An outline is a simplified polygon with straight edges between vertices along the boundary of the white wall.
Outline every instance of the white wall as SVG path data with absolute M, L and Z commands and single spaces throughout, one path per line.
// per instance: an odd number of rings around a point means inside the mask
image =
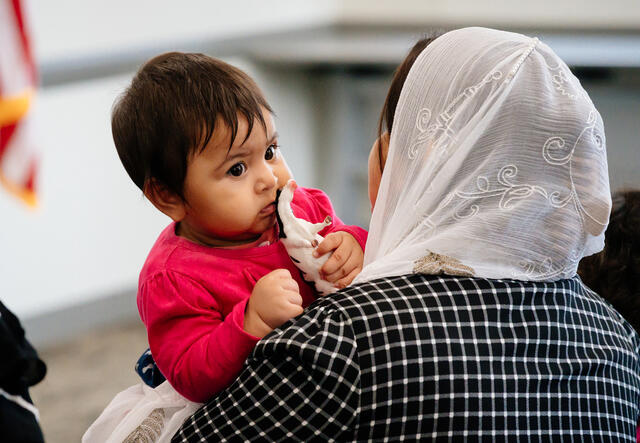
M 348 0 L 339 3 L 337 14 L 343 22 L 354 24 L 380 24 L 402 26 L 428 23 L 449 28 L 459 26 L 484 26 L 506 28 L 546 29 L 553 28 L 565 30 L 570 29 L 583 30 L 593 28 L 605 30 L 628 29 L 640 30 L 640 3 L 636 0 L 547 0 L 525 1 L 501 0 L 394 0 L 388 1 Z
M 137 48 L 151 48 L 174 47 L 197 41 L 252 35 L 289 29 L 303 28 L 329 22 L 335 14 L 335 5 L 339 0 L 324 0 L 320 2 L 312 0 L 246 0 L 238 1 L 216 0 L 121 0 L 99 1 L 67 0 L 31 0 L 33 32 L 36 40 L 36 53 L 38 60 L 44 63 L 83 57 L 94 57 L 101 54 L 111 55 Z

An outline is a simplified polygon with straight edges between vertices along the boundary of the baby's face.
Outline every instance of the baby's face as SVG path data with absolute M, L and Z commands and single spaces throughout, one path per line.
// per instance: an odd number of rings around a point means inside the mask
M 248 129 L 247 120 L 240 115 L 237 135 L 230 150 L 228 149 L 231 135 L 228 127 L 219 121 L 210 141 L 203 151 L 194 155 L 188 164 L 184 185 L 185 207 L 185 216 L 180 222 L 179 234 L 195 242 L 213 246 L 234 246 L 249 243 L 256 240 L 266 231 L 273 228 L 276 222 L 275 203 L 277 189 L 283 187 L 292 176 L 278 145 L 278 137 L 271 113 L 262 110 L 267 130 L 256 119 L 249 137 L 245 140 Z

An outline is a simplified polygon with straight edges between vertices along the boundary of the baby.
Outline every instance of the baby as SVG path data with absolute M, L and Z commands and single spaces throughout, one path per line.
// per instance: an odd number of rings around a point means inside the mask
M 226 63 L 201 54 L 167 53 L 151 59 L 136 74 L 129 87 L 114 105 L 112 116 L 113 137 L 120 158 L 130 177 L 154 206 L 174 221 L 161 234 L 152 248 L 140 274 L 137 301 L 141 318 L 147 329 L 150 348 L 159 369 L 177 391 L 190 400 L 204 402 L 232 382 L 258 340 L 288 320 L 300 314 L 317 296 L 304 281 L 278 237 L 275 202 L 277 190 L 283 187 L 292 176 L 280 149 L 271 108 L 253 80 L 242 71 Z M 322 223 L 328 215 L 334 222 L 319 233 L 325 238 L 316 251 L 332 254 L 321 269 L 324 278 L 338 287 L 347 286 L 361 269 L 367 232 L 361 228 L 345 225 L 335 214 L 329 199 L 322 191 L 297 187 L 291 206 L 295 215 L 312 223 Z

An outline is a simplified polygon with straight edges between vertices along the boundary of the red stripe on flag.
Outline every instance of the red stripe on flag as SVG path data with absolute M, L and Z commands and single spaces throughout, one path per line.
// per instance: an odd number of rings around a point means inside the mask
M 11 0 L 13 9 L 23 49 L 23 53 L 31 78 L 31 84 L 35 85 L 37 80 L 36 69 L 29 38 L 26 30 L 24 16 L 22 8 L 21 0 Z
M 9 144 L 9 142 L 15 132 L 17 127 L 17 123 L 13 123 L 5 126 L 0 126 L 0 164 L 4 154 Z
M 26 181 L 23 186 L 28 191 L 32 193 L 36 192 L 35 191 L 35 182 L 37 170 L 37 161 L 33 160 L 30 164 Z

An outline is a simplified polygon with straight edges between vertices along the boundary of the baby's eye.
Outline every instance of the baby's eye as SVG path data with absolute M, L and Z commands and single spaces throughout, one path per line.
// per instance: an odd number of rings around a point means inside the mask
M 241 176 L 246 170 L 246 165 L 243 163 L 236 163 L 229 169 L 228 174 L 233 175 L 231 176 L 237 177 Z
M 274 158 L 277 154 L 278 145 L 274 144 L 273 144 L 269 146 L 265 152 L 265 158 L 266 160 L 270 160 Z

